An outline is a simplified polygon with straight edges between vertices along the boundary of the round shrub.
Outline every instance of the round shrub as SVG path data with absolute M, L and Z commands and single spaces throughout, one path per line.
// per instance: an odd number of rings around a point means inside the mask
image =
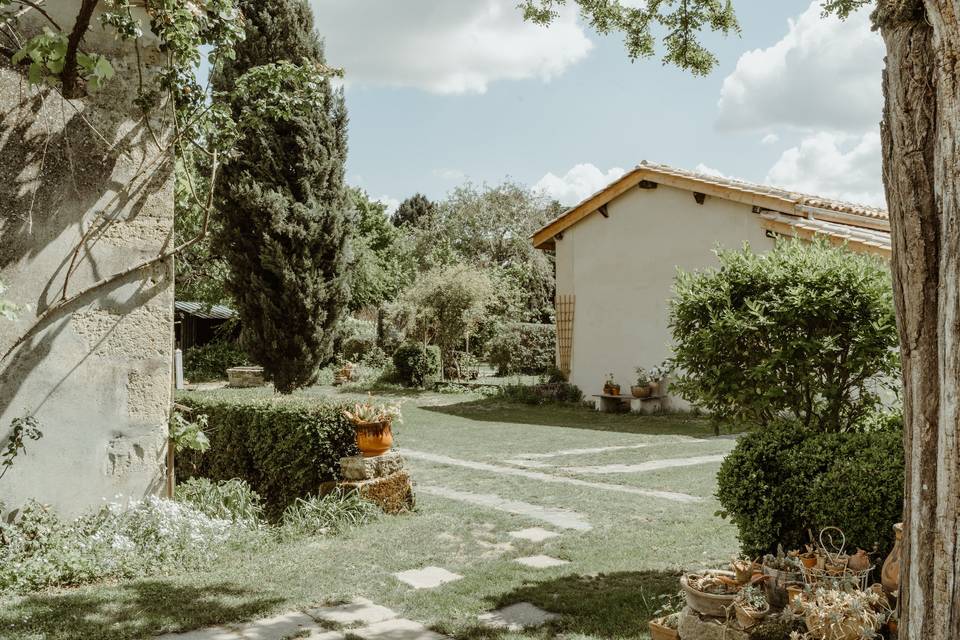
M 846 533 L 848 548 L 877 549 L 881 555 L 887 553 L 893 544 L 892 525 L 902 519 L 904 462 L 901 430 L 888 426 L 869 432 L 820 433 L 784 419 L 743 436 L 722 464 L 718 476 L 717 497 L 723 508 L 719 515 L 730 518 L 737 527 L 743 552 L 754 557 L 774 551 L 780 543 L 787 549 L 800 548 L 809 540 L 808 530 L 815 534 L 825 526 L 837 526 Z
M 555 325 L 540 324 L 514 323 L 507 325 L 487 342 L 487 359 L 497 370 L 497 374 L 501 376 L 516 374 L 542 374 L 548 372 L 555 365 L 556 334 Z
M 397 378 L 400 383 L 410 386 L 423 387 L 439 380 L 441 371 L 441 360 L 439 347 L 432 345 L 426 346 L 417 342 L 405 342 L 393 353 L 393 362 Z
M 444 378 L 450 380 L 476 380 L 479 376 L 480 372 L 479 367 L 479 362 L 475 356 L 468 352 L 462 351 L 452 351 L 444 365 Z
M 369 352 L 376 347 L 377 335 L 376 322 L 349 317 L 342 322 L 340 328 L 340 353 L 347 360 L 355 363 L 360 361 Z

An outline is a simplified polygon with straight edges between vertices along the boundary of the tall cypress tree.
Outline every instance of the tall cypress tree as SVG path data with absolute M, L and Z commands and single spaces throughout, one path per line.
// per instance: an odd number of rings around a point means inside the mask
M 236 155 L 224 164 L 218 183 L 218 212 L 223 221 L 217 240 L 232 269 L 226 285 L 236 301 L 242 325 L 241 341 L 248 354 L 272 377 L 277 391 L 285 394 L 315 381 L 317 369 L 331 357 L 334 326 L 350 300 L 346 277 L 349 206 L 344 181 L 347 117 L 342 92 L 334 90 L 324 77 L 321 98 L 313 109 L 286 119 L 268 119 L 244 130 Z M 300 65 L 324 64 L 323 44 L 313 30 L 313 16 L 305 0 L 239 0 L 245 19 L 246 40 L 237 46 L 236 58 L 214 75 L 214 87 L 228 96 L 243 73 L 257 66 L 284 61 Z M 229 97 L 236 118 L 248 108 L 242 95 Z

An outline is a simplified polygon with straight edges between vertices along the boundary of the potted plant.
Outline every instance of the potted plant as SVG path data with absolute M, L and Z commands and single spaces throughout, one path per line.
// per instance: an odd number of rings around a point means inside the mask
M 763 559 L 763 575 L 769 577 L 764 583 L 766 596 L 772 607 L 778 610 L 784 608 L 787 603 L 786 585 L 803 581 L 802 566 L 798 557 L 784 553 L 782 546 L 778 546 L 777 554 L 767 554 Z
M 809 588 L 799 583 L 794 583 L 786 586 L 788 604 L 793 611 L 799 615 L 802 611 L 802 604 L 801 600 L 810 593 Z
M 680 613 L 685 603 L 685 594 L 681 591 L 675 594 L 664 594 L 660 595 L 661 605 L 654 613 L 654 618 L 648 622 L 651 640 L 679 640 L 678 630 Z
M 734 572 L 713 570 L 700 573 L 689 573 L 681 576 L 681 586 L 684 592 L 688 606 L 699 614 L 710 617 L 725 618 L 737 595 L 739 589 Z
M 666 390 L 664 387 L 664 381 L 673 369 L 670 365 L 669 361 L 665 361 L 652 368 L 649 374 L 649 380 L 648 384 L 650 387 L 652 395 L 659 396 L 664 394 Z
M 402 417 L 399 404 L 380 404 L 369 402 L 355 404 L 353 410 L 343 410 L 344 415 L 353 423 L 355 429 L 357 445 L 364 457 L 374 457 L 389 452 L 393 442 L 392 427 L 393 422 L 402 423 Z
M 603 393 L 606 395 L 620 396 L 620 385 L 616 383 L 615 378 L 613 373 L 609 373 L 605 382 L 603 389 Z
M 882 625 L 891 617 L 891 610 L 884 596 L 876 591 L 818 589 L 800 601 L 802 612 L 807 628 L 806 637 L 818 640 L 858 640 L 877 633 Z
M 740 585 L 744 585 L 752 580 L 755 570 L 755 564 L 753 560 L 746 557 L 741 556 L 739 557 L 734 557 L 731 563 L 731 568 L 735 575 L 736 582 Z
M 770 612 L 770 605 L 762 591 L 756 587 L 752 586 L 746 586 L 738 593 L 734 602 L 734 607 L 737 620 L 742 629 L 748 629 L 764 619 Z
M 649 373 L 642 367 L 637 367 L 635 370 L 637 376 L 635 385 L 631 386 L 631 392 L 634 397 L 639 398 L 648 398 L 652 393 L 652 389 L 651 385 L 652 379 Z

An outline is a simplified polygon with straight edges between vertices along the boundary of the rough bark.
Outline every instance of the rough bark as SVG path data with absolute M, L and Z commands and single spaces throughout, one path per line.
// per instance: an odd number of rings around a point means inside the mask
M 885 102 L 882 130 L 884 174 L 893 242 L 892 268 L 903 364 L 906 467 L 904 529 L 901 584 L 901 638 L 916 640 L 955 640 L 960 637 L 960 508 L 960 456 L 957 434 L 960 411 L 960 218 L 957 171 L 960 166 L 960 96 L 957 83 L 958 3 L 954 0 L 880 1 L 876 17 L 887 47 L 887 64 L 883 79 Z

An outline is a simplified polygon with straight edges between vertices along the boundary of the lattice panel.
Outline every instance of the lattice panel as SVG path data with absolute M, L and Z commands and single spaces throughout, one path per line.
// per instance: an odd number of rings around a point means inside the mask
M 557 366 L 565 375 L 569 375 L 571 371 L 574 317 L 575 313 L 575 295 L 558 295 L 556 299 L 556 321 L 557 343 Z

